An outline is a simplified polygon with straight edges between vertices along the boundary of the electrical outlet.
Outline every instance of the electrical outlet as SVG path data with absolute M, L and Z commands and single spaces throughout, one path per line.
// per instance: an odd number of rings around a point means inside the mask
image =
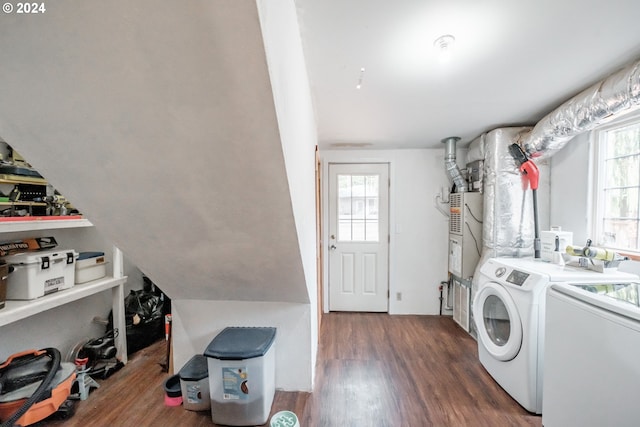
M 397 301 L 401 301 L 402 299 L 402 294 L 401 292 L 397 292 L 396 295 L 396 299 Z

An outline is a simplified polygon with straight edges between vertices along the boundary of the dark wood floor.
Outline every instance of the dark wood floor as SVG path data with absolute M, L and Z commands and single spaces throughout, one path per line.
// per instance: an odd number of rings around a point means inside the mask
M 347 427 L 504 426 L 541 426 L 541 417 L 529 414 L 495 383 L 478 362 L 476 342 L 448 317 L 430 316 L 390 316 L 386 314 L 330 313 L 323 317 L 320 339 L 315 390 L 312 394 L 276 391 L 272 413 L 286 409 L 297 413 L 302 427 Z M 165 353 L 164 343 L 160 342 L 135 354 L 126 367 L 101 383 L 101 387 L 91 392 L 90 398 L 77 404 L 75 415 L 70 420 L 42 423 L 48 426 L 214 426 L 209 412 L 192 412 L 179 407 L 166 407 L 163 403 L 163 382 L 166 377 L 161 368 Z

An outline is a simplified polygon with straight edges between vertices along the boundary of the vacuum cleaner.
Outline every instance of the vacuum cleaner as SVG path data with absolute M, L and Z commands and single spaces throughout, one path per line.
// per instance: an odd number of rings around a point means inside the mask
M 61 363 L 61 356 L 59 350 L 52 348 L 46 348 L 41 350 L 29 350 L 12 355 L 0 365 L 0 417 L 1 427 L 27 426 L 42 420 L 55 413 L 67 399 L 76 376 L 76 366 L 71 363 Z

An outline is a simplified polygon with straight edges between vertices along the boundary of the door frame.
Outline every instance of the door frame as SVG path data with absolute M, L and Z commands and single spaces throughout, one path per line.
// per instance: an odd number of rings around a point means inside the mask
M 388 257 L 388 287 L 390 296 L 395 294 L 395 288 L 393 279 L 395 271 L 393 260 L 393 256 L 395 248 L 395 237 L 392 231 L 395 220 L 394 196 L 395 192 L 395 171 L 392 153 L 384 153 L 376 151 L 354 150 L 319 150 L 322 166 L 321 183 L 322 191 L 322 213 L 321 218 L 322 240 L 320 246 L 322 252 L 321 256 L 322 262 L 322 273 L 323 313 L 329 313 L 329 276 L 328 253 L 329 231 L 326 225 L 329 224 L 329 164 L 361 164 L 382 163 L 388 165 L 390 182 L 389 191 L 389 234 Z M 393 298 L 389 298 L 388 313 L 393 314 Z
M 318 299 L 317 304 L 318 335 L 321 326 L 322 318 L 324 311 L 324 293 L 323 270 L 324 258 L 322 248 L 324 239 L 322 235 L 323 227 L 324 223 L 322 218 L 324 205 L 322 197 L 322 183 L 323 179 L 322 168 L 322 163 L 317 146 L 316 144 L 315 155 L 315 186 L 316 214 L 316 282 L 317 289 L 316 294 Z

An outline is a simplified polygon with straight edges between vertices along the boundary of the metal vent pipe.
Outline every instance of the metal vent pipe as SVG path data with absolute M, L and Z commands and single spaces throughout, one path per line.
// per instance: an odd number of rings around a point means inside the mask
M 594 129 L 599 125 L 614 119 L 625 113 L 633 111 L 640 108 L 640 61 L 636 61 L 611 75 L 565 102 L 538 122 L 531 132 L 521 140 L 520 144 L 532 158 L 545 158 L 550 157 L 566 145 L 574 136 Z
M 456 163 L 456 145 L 460 138 L 454 136 L 446 138 L 440 141 L 445 144 L 445 167 L 451 181 L 456 187 L 457 192 L 467 192 L 467 183 Z

